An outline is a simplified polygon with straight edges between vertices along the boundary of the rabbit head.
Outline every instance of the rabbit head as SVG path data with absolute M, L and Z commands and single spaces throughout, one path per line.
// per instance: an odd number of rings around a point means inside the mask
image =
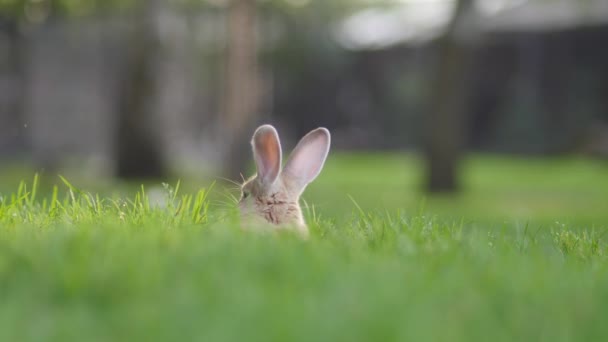
M 308 230 L 303 218 L 302 211 L 299 204 L 299 199 L 306 186 L 316 178 L 322 169 L 329 151 L 331 138 L 328 130 L 324 128 L 318 128 L 310 132 L 300 140 L 282 170 L 282 151 L 278 133 L 272 125 L 263 125 L 256 130 L 251 141 L 257 173 L 242 185 L 242 192 L 239 207 L 242 219 L 249 221 L 267 222 L 279 227 L 293 227 L 302 233 L 307 234 Z

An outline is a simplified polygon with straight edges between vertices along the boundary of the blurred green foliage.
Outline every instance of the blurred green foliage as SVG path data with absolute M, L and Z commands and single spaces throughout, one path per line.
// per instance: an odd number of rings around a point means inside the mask
M 74 17 L 90 15 L 97 12 L 112 11 L 119 11 L 131 8 L 139 0 L 0 0 L 0 12 L 19 18 L 29 18 L 33 15 L 42 14 L 46 16 L 50 13 L 54 15 L 63 16 Z
M 53 11 L 56 15 L 73 16 L 83 16 L 110 11 L 118 12 L 130 9 L 148 0 L 0 0 L 0 13 L 20 17 L 27 16 L 28 11 Z M 360 0 L 333 0 L 329 1 L 315 0 L 258 0 L 259 10 L 272 10 L 279 11 L 285 14 L 296 13 L 303 15 L 307 13 L 316 13 L 321 18 L 330 16 L 343 15 L 354 9 L 370 5 L 370 1 Z M 228 6 L 230 0 L 159 0 L 170 6 L 174 6 L 178 8 L 224 8 Z M 394 3 L 394 1 L 379 1 L 373 3 L 374 7 Z

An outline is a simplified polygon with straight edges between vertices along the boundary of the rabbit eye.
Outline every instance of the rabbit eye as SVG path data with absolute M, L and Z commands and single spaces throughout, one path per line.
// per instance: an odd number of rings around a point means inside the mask
M 250 192 L 243 192 L 242 194 L 242 198 L 244 199 L 248 198 L 250 194 L 248 193 Z

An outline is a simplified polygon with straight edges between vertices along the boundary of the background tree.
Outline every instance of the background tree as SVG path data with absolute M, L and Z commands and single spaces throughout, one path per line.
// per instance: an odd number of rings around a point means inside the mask
M 19 27 L 19 21 L 12 15 L 0 15 L 0 42 L 7 51 L 0 52 L 0 106 L 3 110 L 0 119 L 6 130 L 7 134 L 0 136 L 0 148 L 5 148 L 8 150 L 19 150 L 23 148 L 24 142 L 23 136 L 19 133 L 24 129 L 23 110 L 24 91 L 26 79 L 25 74 L 23 39 L 23 35 Z
M 136 11 L 135 21 L 129 41 L 129 50 L 125 77 L 122 83 L 119 98 L 115 145 L 116 165 L 116 176 L 127 179 L 138 178 L 161 178 L 166 175 L 166 168 L 162 154 L 162 142 L 158 125 L 153 112 L 156 95 L 158 90 L 155 59 L 160 48 L 160 44 L 156 22 L 156 15 L 160 5 L 160 0 L 144 0 Z
M 256 0 L 230 0 L 227 9 L 227 21 L 226 62 L 224 72 L 224 88 L 221 107 L 220 128 L 224 143 L 224 171 L 227 177 L 237 180 L 250 159 L 248 142 L 252 128 L 259 113 L 260 91 L 257 50 Z
M 431 192 L 453 192 L 458 190 L 458 171 L 459 163 L 463 155 L 466 133 L 469 92 L 471 87 L 470 77 L 475 45 L 478 39 L 475 17 L 474 0 L 458 0 L 451 20 L 444 35 L 438 39 L 438 57 L 437 64 L 430 94 L 430 108 L 427 125 L 426 162 L 427 160 L 427 190 Z

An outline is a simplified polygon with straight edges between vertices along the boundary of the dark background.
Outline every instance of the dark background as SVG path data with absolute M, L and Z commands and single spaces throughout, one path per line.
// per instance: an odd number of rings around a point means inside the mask
M 126 179 L 160 179 L 179 174 L 210 174 L 237 180 L 250 162 L 248 140 L 256 124 L 274 123 L 289 147 L 312 127 L 325 126 L 333 132 L 334 150 L 413 151 L 425 157 L 427 190 L 440 192 L 458 190 L 458 165 L 465 153 L 475 152 L 546 156 L 578 155 L 606 159 L 608 155 L 608 2 L 601 0 L 576 1 L 558 0 L 426 0 L 376 1 L 354 0 L 174 0 L 2 0 L 0 8 L 0 165 L 22 165 L 52 173 L 69 167 L 92 177 L 116 177 Z

